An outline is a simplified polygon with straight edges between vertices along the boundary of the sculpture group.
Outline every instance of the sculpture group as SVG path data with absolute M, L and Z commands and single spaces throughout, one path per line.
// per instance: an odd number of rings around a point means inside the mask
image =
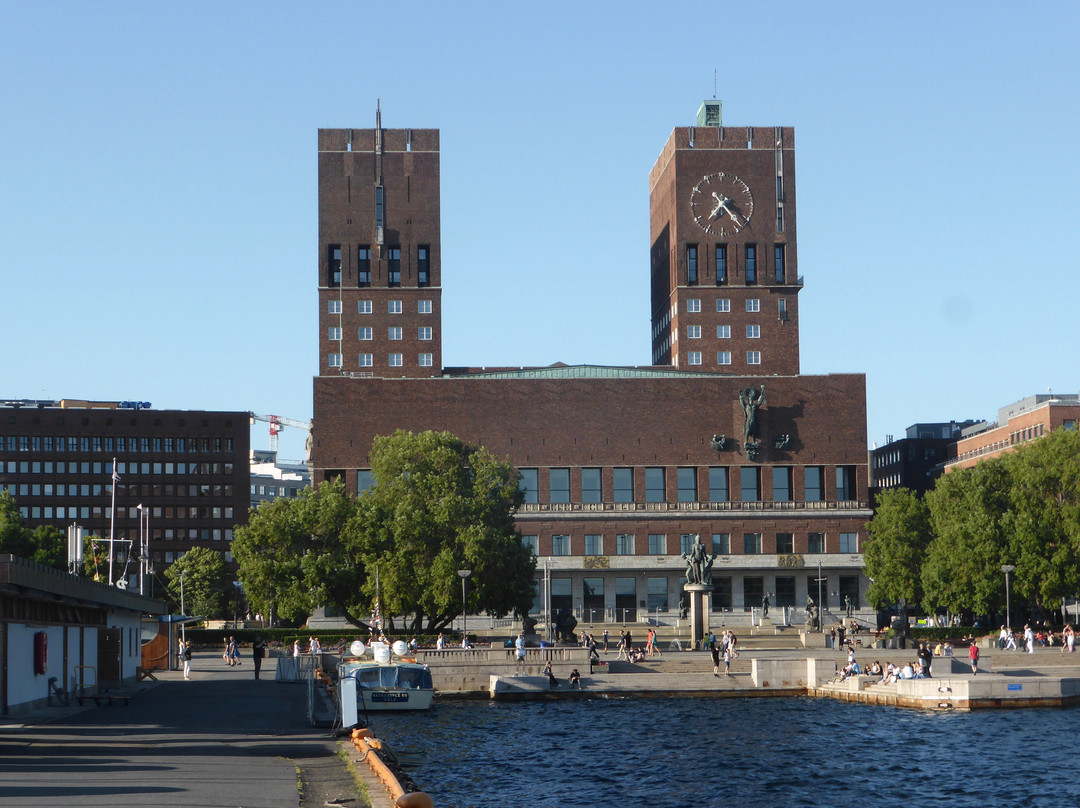
M 682 554 L 682 558 L 687 562 L 686 578 L 687 584 L 712 585 L 712 566 L 717 554 L 709 555 L 699 536 L 694 536 L 694 542 L 689 553 Z

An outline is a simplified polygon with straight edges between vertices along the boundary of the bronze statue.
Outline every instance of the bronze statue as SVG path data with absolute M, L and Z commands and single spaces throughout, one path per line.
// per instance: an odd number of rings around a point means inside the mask
M 716 556 L 708 554 L 699 536 L 695 535 L 691 551 L 681 556 L 688 563 L 685 575 L 688 584 L 711 584 L 712 565 Z
M 759 431 L 758 433 L 757 415 L 758 409 L 765 404 L 765 388 L 763 383 L 757 393 L 751 388 L 746 388 L 740 391 L 739 399 L 744 411 L 743 440 L 744 448 L 749 449 L 751 445 L 750 439 L 754 438 L 754 445 L 758 444 Z
M 763 597 L 762 602 L 762 616 L 767 617 L 769 612 L 770 602 L 767 592 Z

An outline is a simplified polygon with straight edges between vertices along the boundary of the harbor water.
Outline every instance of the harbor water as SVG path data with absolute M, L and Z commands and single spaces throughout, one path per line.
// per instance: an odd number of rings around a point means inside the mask
M 803 698 L 715 699 L 597 699 L 522 703 L 444 702 L 425 713 L 380 715 L 372 720 L 375 734 L 419 764 L 408 771 L 439 808 L 614 806 L 686 807 L 693 806 L 853 806 L 948 805 L 952 808 L 1018 806 L 1075 808 L 1079 804 L 1075 734 L 1080 708 L 1004 710 L 941 714 Z

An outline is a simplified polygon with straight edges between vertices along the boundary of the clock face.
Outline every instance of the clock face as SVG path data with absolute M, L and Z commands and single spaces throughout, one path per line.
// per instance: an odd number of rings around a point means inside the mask
M 749 225 L 754 206 L 752 194 L 747 184 L 735 175 L 721 172 L 704 176 L 692 189 L 690 201 L 691 211 L 694 221 L 706 232 L 714 235 L 729 236 L 736 234 Z

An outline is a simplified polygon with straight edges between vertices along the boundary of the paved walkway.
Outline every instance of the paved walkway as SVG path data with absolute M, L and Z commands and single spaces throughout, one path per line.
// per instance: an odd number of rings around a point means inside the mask
M 156 672 L 159 682 L 137 685 L 129 706 L 74 707 L 58 715 L 56 710 L 20 719 L 24 724 L 0 721 L 0 802 L 5 808 L 65 806 L 189 806 L 193 808 L 293 808 L 341 800 L 344 806 L 360 806 L 352 776 L 338 755 L 338 745 L 326 730 L 310 728 L 306 715 L 307 688 L 302 684 L 274 682 L 272 667 L 256 682 L 248 656 L 240 668 L 226 668 L 217 654 L 196 654 L 191 681 L 184 681 L 180 672 Z M 306 783 L 302 800 L 300 790 L 301 775 Z

